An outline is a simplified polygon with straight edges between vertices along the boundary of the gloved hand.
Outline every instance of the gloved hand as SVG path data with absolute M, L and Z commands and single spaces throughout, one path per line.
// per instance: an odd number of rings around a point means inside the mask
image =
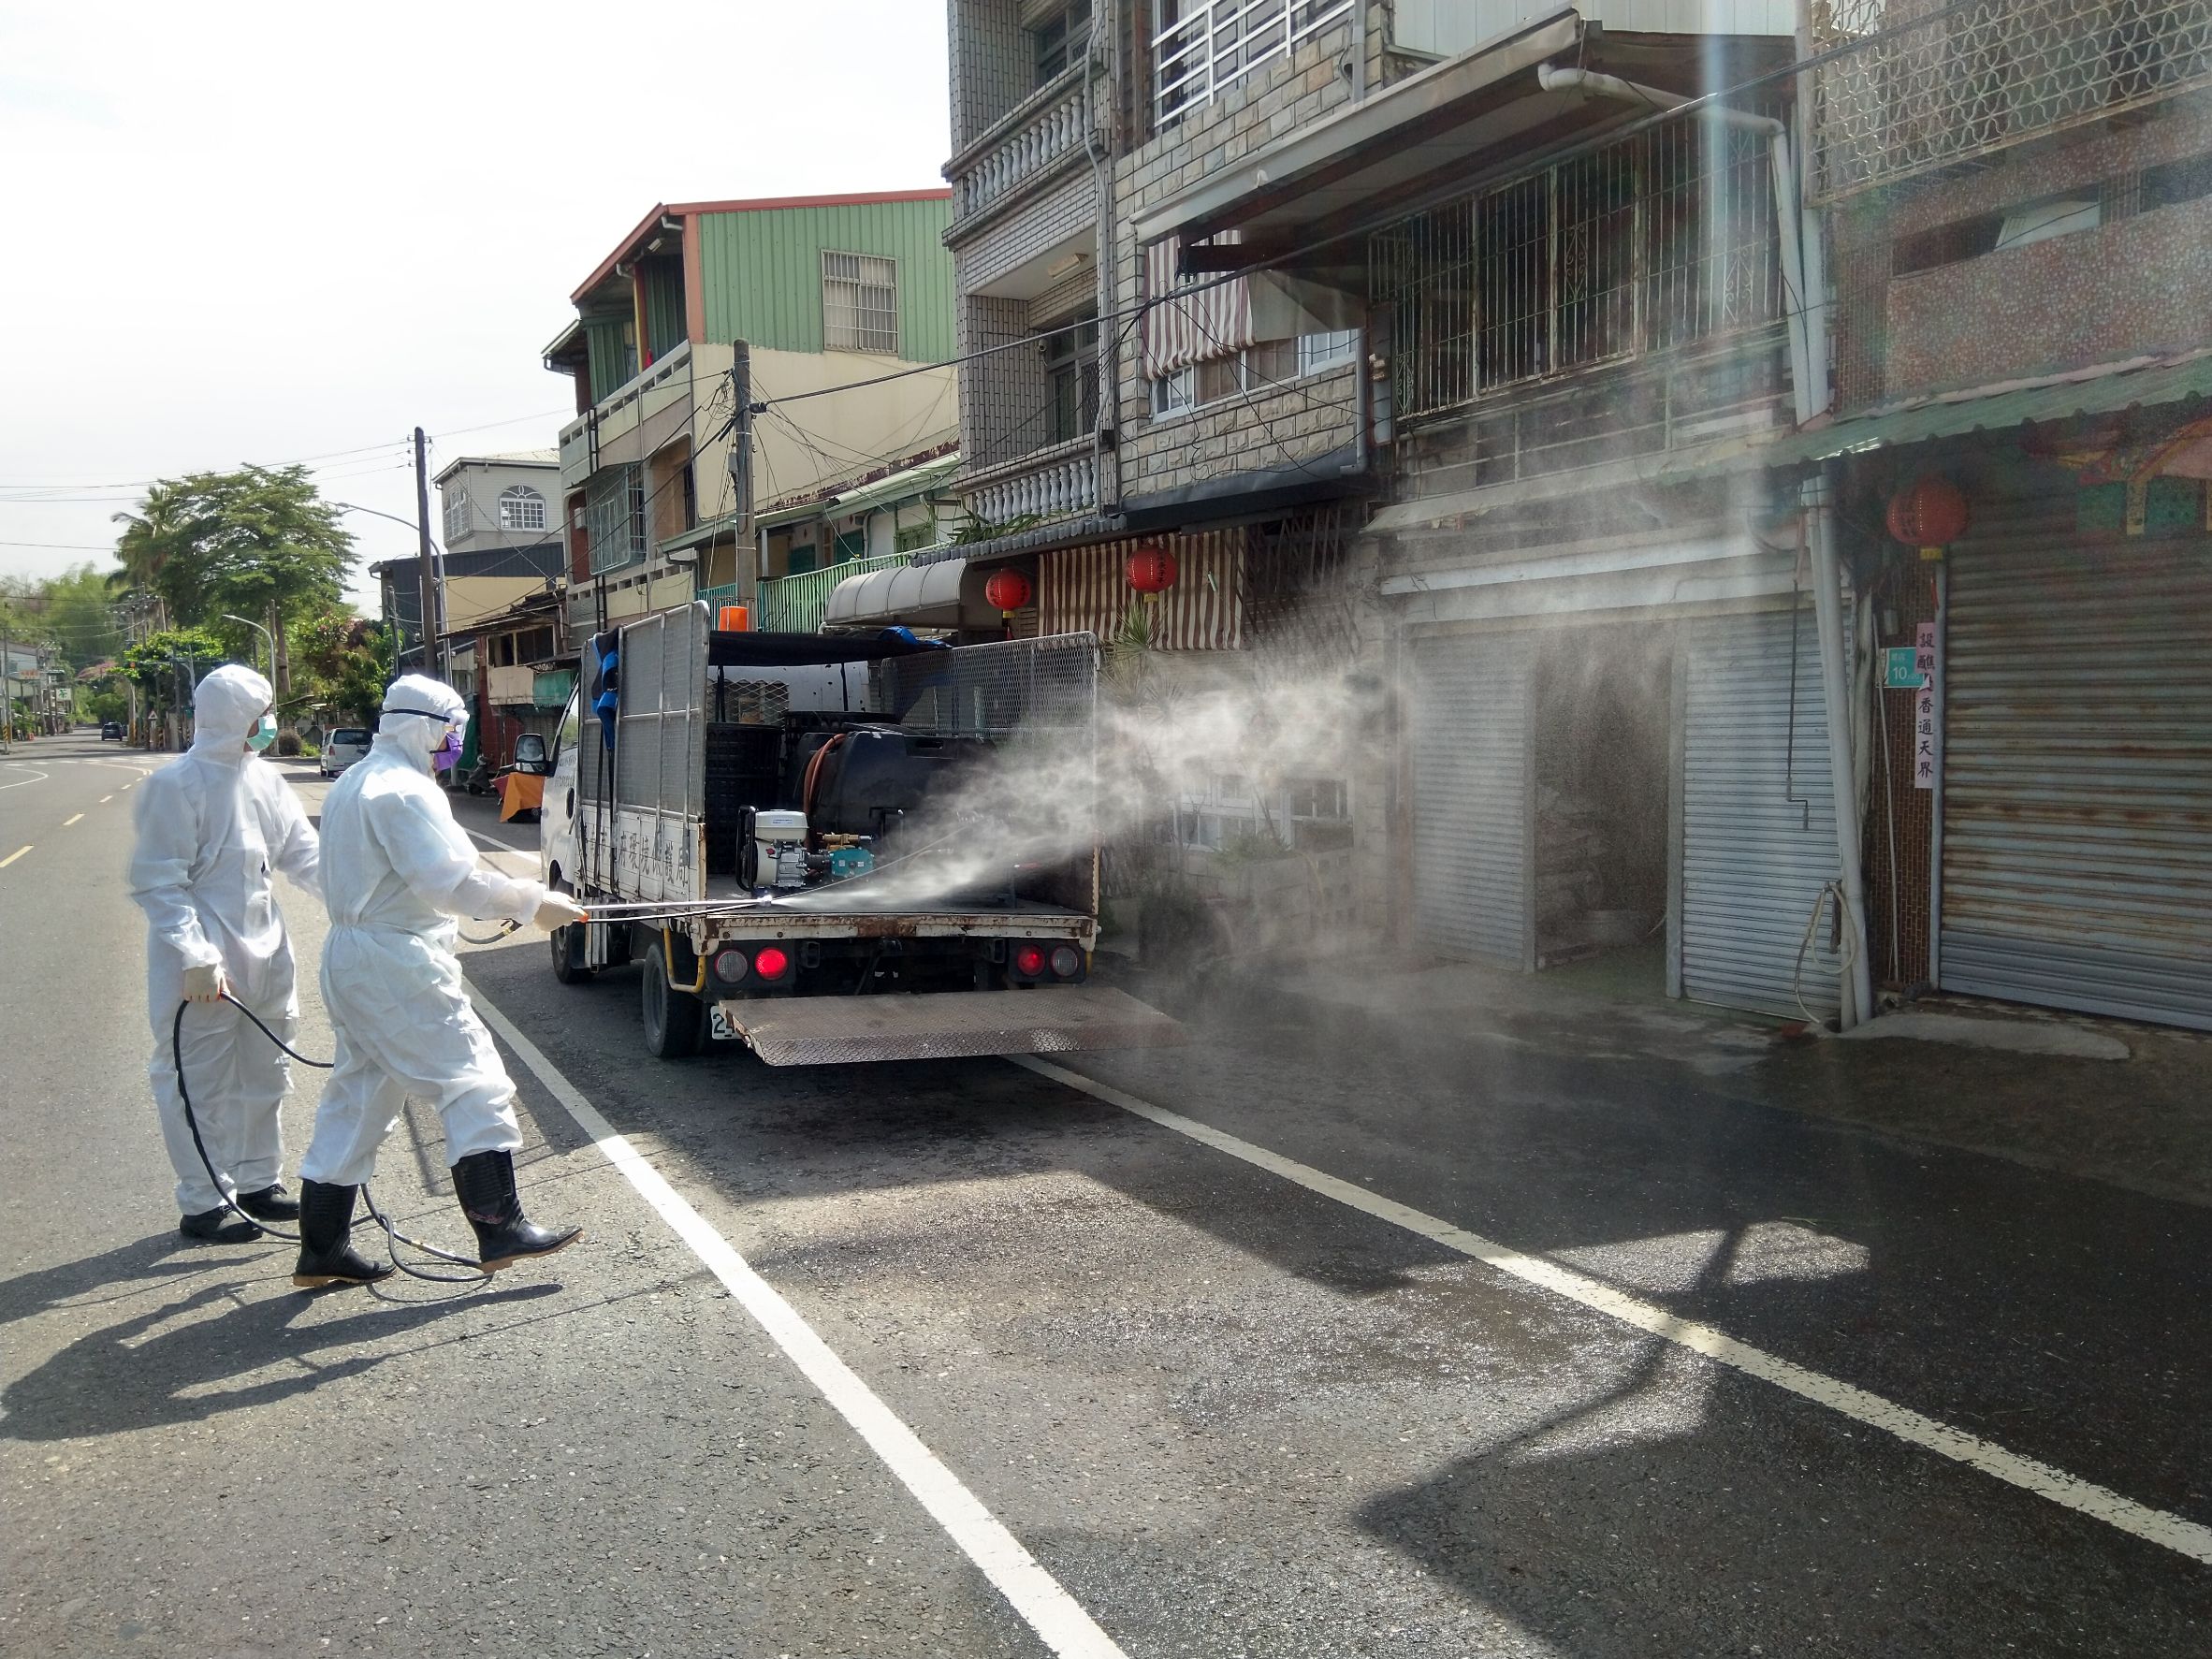
M 230 989 L 221 964 L 187 968 L 182 975 L 182 995 L 191 1002 L 213 1003 Z
M 565 895 L 549 892 L 533 915 L 534 925 L 548 931 L 584 922 L 588 913 Z

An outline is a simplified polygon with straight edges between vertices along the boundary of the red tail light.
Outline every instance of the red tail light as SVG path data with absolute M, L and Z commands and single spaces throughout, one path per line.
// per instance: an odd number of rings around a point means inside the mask
M 1018 948 L 1013 958 L 1014 971 L 1024 978 L 1035 978 L 1042 975 L 1046 967 L 1046 953 L 1036 945 L 1025 945 Z
M 768 946 L 758 951 L 753 957 L 753 968 L 762 979 L 779 979 L 789 970 L 790 959 L 786 952 L 775 946 Z

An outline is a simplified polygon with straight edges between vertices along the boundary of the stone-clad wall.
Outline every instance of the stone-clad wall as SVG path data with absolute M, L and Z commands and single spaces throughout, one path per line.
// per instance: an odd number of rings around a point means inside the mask
M 2126 182 L 2143 168 L 2212 153 L 2212 97 L 2199 95 L 2157 107 L 2147 119 L 2024 144 L 1998 155 L 1985 167 L 1848 200 L 1833 213 L 1837 391 L 1842 414 L 1934 390 L 1957 389 L 2212 342 L 2212 201 L 2136 210 Z M 2104 196 L 2107 221 L 2101 227 L 1900 275 L 1891 273 L 1896 240 L 2056 196 L 2076 194 Z

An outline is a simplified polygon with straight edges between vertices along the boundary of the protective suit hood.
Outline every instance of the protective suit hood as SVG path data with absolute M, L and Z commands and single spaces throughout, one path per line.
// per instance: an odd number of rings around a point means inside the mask
M 449 721 L 458 720 L 464 735 L 469 716 L 466 703 L 457 692 L 442 682 L 424 675 L 406 675 L 394 681 L 384 698 L 378 726 L 378 742 L 400 748 L 427 773 L 432 753 L 445 737 Z
M 239 664 L 225 664 L 215 669 L 197 683 L 193 699 L 195 731 L 191 750 L 195 755 L 238 763 L 246 758 L 245 741 L 263 711 L 270 706 L 274 695 L 269 682 L 257 672 Z

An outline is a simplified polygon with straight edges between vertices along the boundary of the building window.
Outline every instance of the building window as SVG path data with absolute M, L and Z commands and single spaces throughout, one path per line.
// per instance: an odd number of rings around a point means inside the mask
M 1091 25 L 1091 0 L 1073 0 L 1030 26 L 1029 33 L 1033 43 L 1035 69 L 1034 86 L 1041 87 L 1055 79 L 1082 58 L 1087 49 Z
M 1096 428 L 1099 398 L 1099 327 L 1095 317 L 1063 327 L 1047 336 L 1043 344 L 1049 386 L 1049 443 L 1057 444 L 1088 435 Z
M 503 490 L 499 499 L 499 521 L 502 531 L 543 531 L 547 523 L 545 498 L 536 490 L 528 487 L 517 486 Z
M 898 347 L 898 325 L 895 263 L 889 258 L 849 253 L 826 252 L 822 253 L 824 349 L 857 351 L 896 356 Z
M 1157 420 L 1237 396 L 1262 395 L 1299 377 L 1323 372 L 1356 360 L 1361 334 L 1357 329 L 1302 336 L 1295 341 L 1263 342 L 1227 356 L 1203 360 L 1151 381 L 1151 414 Z
M 449 546 L 467 535 L 471 529 L 471 506 L 465 484 L 447 488 L 444 500 L 444 540 Z
M 1156 127 L 1166 127 L 1249 76 L 1282 63 L 1310 37 L 1350 18 L 1354 0 L 1157 0 L 1152 40 L 1153 112 Z

